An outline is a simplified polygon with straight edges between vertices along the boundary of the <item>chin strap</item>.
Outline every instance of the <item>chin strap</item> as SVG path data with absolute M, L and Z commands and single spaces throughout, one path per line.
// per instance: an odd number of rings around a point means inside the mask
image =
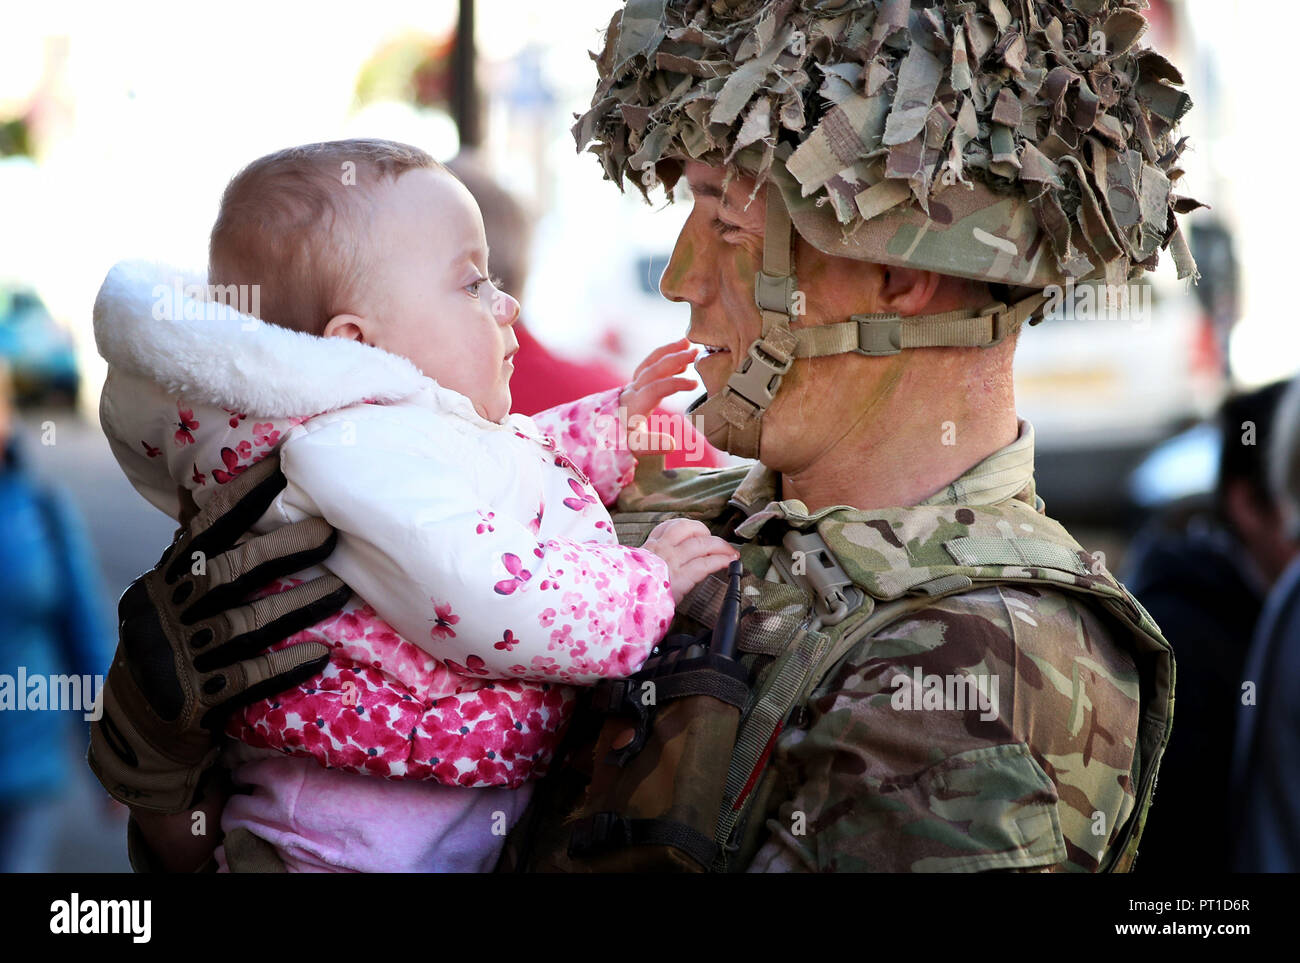
M 855 314 L 846 321 L 791 330 L 791 312 L 798 286 L 791 262 L 793 224 L 778 185 L 769 181 L 762 270 L 755 277 L 755 301 L 763 318 L 762 335 L 749 346 L 747 354 L 717 396 L 701 396 L 685 412 L 714 447 L 745 458 L 759 458 L 762 419 L 795 359 L 853 353 L 876 357 L 896 354 L 905 348 L 953 346 L 989 347 L 1002 341 L 1035 313 L 1049 297 L 1039 292 L 1008 307 L 999 301 L 975 314 L 963 309 L 940 314 L 902 317 L 896 314 Z
M 933 315 L 901 317 L 895 314 L 874 314 L 854 315 L 847 321 L 800 329 L 795 357 L 816 357 L 852 352 L 873 356 L 893 355 L 906 348 L 954 346 L 990 347 L 1002 341 L 1035 313 L 1049 297 L 1037 293 L 1010 306 L 997 302 L 972 315 L 964 309 Z
M 775 185 L 769 185 L 762 268 L 755 277 L 755 300 L 763 319 L 762 336 L 750 345 L 739 369 L 732 373 L 721 393 L 712 397 L 702 396 L 687 409 L 687 414 L 714 447 L 748 458 L 758 458 L 762 415 L 771 404 L 783 378 L 793 364 L 799 342 L 798 334 L 790 329 L 790 310 L 796 290 L 796 280 L 791 263 L 792 224 L 784 201 Z

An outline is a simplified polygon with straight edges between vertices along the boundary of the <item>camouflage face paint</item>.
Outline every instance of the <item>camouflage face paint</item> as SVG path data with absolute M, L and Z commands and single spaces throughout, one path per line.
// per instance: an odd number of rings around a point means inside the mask
M 680 290 L 686 273 L 695 260 L 695 250 L 693 242 L 686 236 L 686 230 L 684 227 L 674 248 L 668 264 L 659 282 L 659 290 L 667 297 L 671 297 L 672 293 Z

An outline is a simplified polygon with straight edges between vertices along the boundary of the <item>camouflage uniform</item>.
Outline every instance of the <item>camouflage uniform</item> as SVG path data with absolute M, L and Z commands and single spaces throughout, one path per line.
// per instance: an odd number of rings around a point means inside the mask
M 710 844 L 664 842 L 663 833 L 704 826 L 672 788 L 672 762 L 613 784 L 609 757 L 595 754 L 596 779 L 578 811 L 568 862 L 557 855 L 556 817 L 570 809 L 552 799 L 526 866 L 580 870 L 593 846 L 695 849 L 697 865 L 729 870 L 1126 870 L 1132 865 L 1172 722 L 1174 670 L 1170 648 L 1138 602 L 1044 511 L 1032 484 L 1032 430 L 1022 422 L 1021 436 L 918 505 L 865 511 L 837 505 L 809 514 L 803 502 L 779 499 L 779 477 L 761 464 L 717 471 L 666 470 L 644 462 L 613 515 L 621 542 L 639 545 L 658 521 L 680 514 L 738 543 L 763 628 L 737 644 L 755 685 L 728 760 L 693 757 L 676 777 L 703 786 L 720 766 L 728 777 Z M 579 149 L 589 146 L 615 184 L 672 185 L 690 160 L 751 176 L 767 198 L 762 267 L 753 280 L 762 330 L 723 387 L 689 410 L 715 447 L 758 458 L 763 418 L 796 361 L 848 352 L 873 357 L 933 346 L 990 347 L 1039 314 L 1053 284 L 1090 280 L 1121 288 L 1170 250 L 1181 278 L 1197 273 L 1176 218 L 1199 204 L 1176 193 L 1185 142 L 1174 130 L 1191 105 L 1176 67 L 1138 42 L 1146 27 L 1139 0 L 630 0 L 612 19 L 596 63 L 600 79 L 589 110 L 573 127 Z M 796 315 L 795 233 L 824 254 L 1000 284 L 1005 301 L 928 316 L 866 315 L 802 325 Z M 671 630 L 686 636 L 714 625 L 717 573 L 684 599 Z M 654 744 L 659 759 L 686 758 L 692 732 L 674 721 Z M 816 579 L 789 567 L 794 545 L 818 545 Z M 966 676 L 984 680 L 985 707 L 959 698 Z M 839 606 L 826 621 L 811 616 L 814 600 Z M 846 617 L 845 596 L 862 594 Z
M 855 644 L 781 730 L 763 776 L 736 864 L 754 871 L 971 871 L 997 869 L 1092 871 L 1111 867 L 1121 855 L 1117 844 L 1137 808 L 1137 792 L 1164 749 L 1172 703 L 1172 664 L 1135 649 L 1102 607 L 1039 581 L 1016 584 L 1009 568 L 1005 583 L 940 598 Z M 730 498 L 757 509 L 735 531 L 746 569 L 760 577 L 780 578 L 770 561 L 773 547 L 753 538 L 769 523 L 817 528 L 855 583 L 877 597 L 892 597 L 909 587 L 887 581 L 933 544 L 987 531 L 1024 540 L 1059 526 L 1046 517 L 1033 485 L 1033 428 L 1021 421 L 1021 436 L 915 507 L 865 511 L 836 506 L 809 515 L 801 501 L 778 499 L 776 474 L 760 464 L 713 471 L 664 470 L 647 459 L 620 498 L 614 518 L 622 540 L 636 544 L 666 512 L 700 519 L 716 529 Z M 955 676 L 976 673 L 999 679 L 992 719 L 976 707 L 912 710 L 894 708 L 895 677 L 920 675 Z M 1080 550 L 1073 580 L 1110 589 L 1143 618 L 1144 613 L 1094 557 Z

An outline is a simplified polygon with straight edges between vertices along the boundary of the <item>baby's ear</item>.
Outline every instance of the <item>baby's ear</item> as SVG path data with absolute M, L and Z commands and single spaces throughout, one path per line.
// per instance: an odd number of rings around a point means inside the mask
M 365 335 L 365 321 L 361 317 L 350 314 L 341 314 L 333 317 L 326 325 L 322 333 L 322 337 L 337 337 L 367 343 Z

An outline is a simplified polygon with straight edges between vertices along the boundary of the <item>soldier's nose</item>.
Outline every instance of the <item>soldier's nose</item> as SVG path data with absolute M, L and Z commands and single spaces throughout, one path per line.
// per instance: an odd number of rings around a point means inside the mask
M 693 216 L 683 228 L 668 264 L 659 280 L 659 290 L 666 299 L 676 302 L 687 302 L 698 305 L 707 303 L 710 296 L 710 285 L 707 279 L 707 252 L 698 231 L 688 239 L 688 234 L 692 229 Z

